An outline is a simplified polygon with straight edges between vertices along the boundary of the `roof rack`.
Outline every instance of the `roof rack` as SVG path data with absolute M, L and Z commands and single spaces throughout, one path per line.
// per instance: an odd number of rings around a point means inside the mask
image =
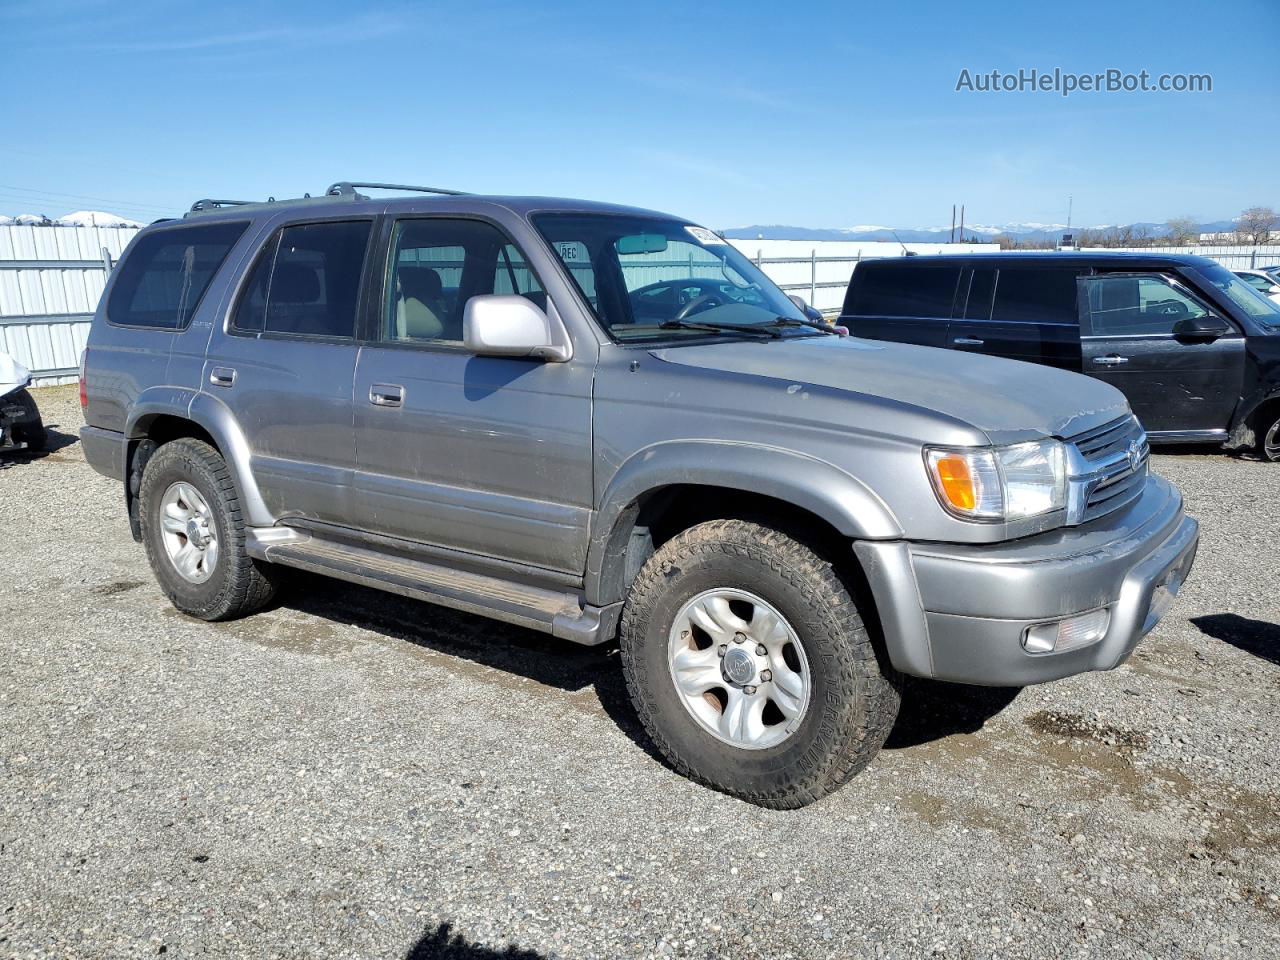
M 354 182 L 345 181 L 332 184 L 326 191 L 326 195 L 332 196 L 355 195 L 358 188 L 408 191 L 453 196 L 467 196 L 467 192 L 448 189 L 413 185 L 367 182 Z
M 247 205 L 255 201 L 233 200 L 223 200 L 206 198 L 198 200 L 192 204 L 189 212 L 195 212 L 233 206 Z

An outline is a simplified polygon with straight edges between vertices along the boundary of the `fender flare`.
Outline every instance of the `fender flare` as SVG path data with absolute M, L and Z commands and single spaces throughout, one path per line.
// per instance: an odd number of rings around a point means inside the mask
M 163 386 L 146 389 L 132 405 L 125 432 L 130 441 L 146 436 L 147 424 L 158 416 L 169 416 L 190 421 L 205 430 L 213 439 L 231 472 L 236 486 L 245 520 L 250 526 L 272 526 L 276 520 L 262 497 L 251 468 L 251 452 L 248 442 L 230 410 L 224 403 L 208 394 L 185 388 Z
M 1280 385 L 1273 383 L 1248 395 L 1238 404 L 1229 430 L 1228 446 L 1249 446 L 1258 441 L 1252 434 L 1251 424 L 1258 411 L 1265 405 L 1276 400 L 1280 400 Z
M 890 540 L 904 536 L 898 521 L 882 499 L 857 478 L 830 463 L 786 449 L 764 445 L 714 440 L 682 440 L 654 444 L 633 454 L 617 470 L 604 493 L 592 525 L 584 581 L 587 602 L 600 605 L 622 601 L 625 588 L 626 546 L 639 511 L 638 502 L 644 494 L 672 485 L 696 485 L 718 487 L 765 495 L 787 502 L 816 515 L 849 539 Z

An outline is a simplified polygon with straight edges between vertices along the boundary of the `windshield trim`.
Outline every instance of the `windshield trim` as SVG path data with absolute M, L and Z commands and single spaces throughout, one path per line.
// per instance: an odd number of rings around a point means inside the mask
M 652 337 L 619 337 L 601 317 L 569 267 L 556 251 L 554 242 L 548 237 L 539 221 L 546 219 L 622 219 L 694 227 L 700 226 L 684 218 L 650 211 L 620 212 L 589 210 L 540 209 L 527 212 L 525 218 L 562 278 L 578 299 L 579 304 L 596 331 L 618 346 L 647 349 L 712 343 L 743 342 L 739 337 L 731 341 L 717 333 L 701 333 L 690 330 L 687 336 L 671 336 L 673 330 L 662 330 Z M 825 335 L 818 331 L 799 327 L 778 329 L 779 337 L 757 337 L 762 343 L 775 339 L 783 341 L 804 337 Z M 725 239 L 723 244 L 748 261 L 764 281 L 776 291 L 788 305 L 795 309 L 787 294 L 744 253 Z M 740 324 L 745 331 L 756 325 L 769 327 L 773 321 L 763 321 L 757 324 Z

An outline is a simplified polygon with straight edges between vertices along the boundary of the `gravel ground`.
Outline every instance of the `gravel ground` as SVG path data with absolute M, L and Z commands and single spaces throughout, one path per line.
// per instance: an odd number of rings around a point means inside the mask
M 0 955 L 18 957 L 744 957 L 1274 957 L 1280 955 L 1280 784 L 1273 731 L 1280 699 L 1280 606 L 1275 587 L 1280 468 L 1211 453 L 1157 455 L 1154 467 L 1177 483 L 1204 527 L 1198 564 L 1180 602 L 1125 667 L 1017 692 L 915 684 L 886 751 L 838 794 L 797 813 L 761 810 L 686 782 L 651 755 L 625 698 L 615 651 L 585 649 L 498 624 L 319 578 L 304 579 L 280 607 L 236 623 L 213 625 L 181 618 L 164 601 L 126 527 L 119 487 L 88 469 L 73 438 L 80 421 L 73 386 L 36 392 L 58 449 L 0 471 L 0 555 L 5 615 L 0 628 Z

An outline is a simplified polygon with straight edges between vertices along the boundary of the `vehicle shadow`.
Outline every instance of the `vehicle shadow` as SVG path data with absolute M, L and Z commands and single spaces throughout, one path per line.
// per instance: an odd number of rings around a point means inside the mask
M 626 736 L 653 758 L 665 763 L 645 732 L 627 694 L 616 642 L 588 648 L 528 629 L 316 575 L 292 571 L 293 580 L 280 602 L 284 607 L 367 630 L 570 693 L 592 689 L 602 710 Z M 978 687 L 907 678 L 902 710 L 885 746 L 889 749 L 912 747 L 959 733 L 975 733 L 1016 698 L 1021 688 Z
M 420 937 L 405 955 L 404 960 L 544 960 L 544 954 L 510 945 L 499 950 L 471 943 L 461 934 L 454 933 L 449 921 L 437 925 L 429 924 Z
M 6 461 L 16 464 L 27 463 L 39 460 L 79 442 L 79 436 L 74 433 L 64 433 L 57 429 L 55 425 L 46 425 L 46 432 L 47 438 L 45 448 L 39 451 L 21 450 L 0 453 L 0 461 Z
M 1243 617 L 1237 614 L 1225 613 L 1191 618 L 1191 622 L 1205 635 L 1228 644 L 1274 664 L 1280 665 L 1280 624 Z
M 974 733 L 1012 703 L 1022 690 L 1017 687 L 984 687 L 912 678 L 906 678 L 902 696 L 902 706 L 897 720 L 885 744 L 885 749 L 899 749 L 917 746 L 960 733 Z
M 351 625 L 488 668 L 528 679 L 545 686 L 570 693 L 592 690 L 605 714 L 638 746 L 655 759 L 662 759 L 647 736 L 627 694 L 616 641 L 590 648 L 521 627 L 301 571 L 290 571 L 291 582 L 282 595 L 279 605 L 334 621 Z

